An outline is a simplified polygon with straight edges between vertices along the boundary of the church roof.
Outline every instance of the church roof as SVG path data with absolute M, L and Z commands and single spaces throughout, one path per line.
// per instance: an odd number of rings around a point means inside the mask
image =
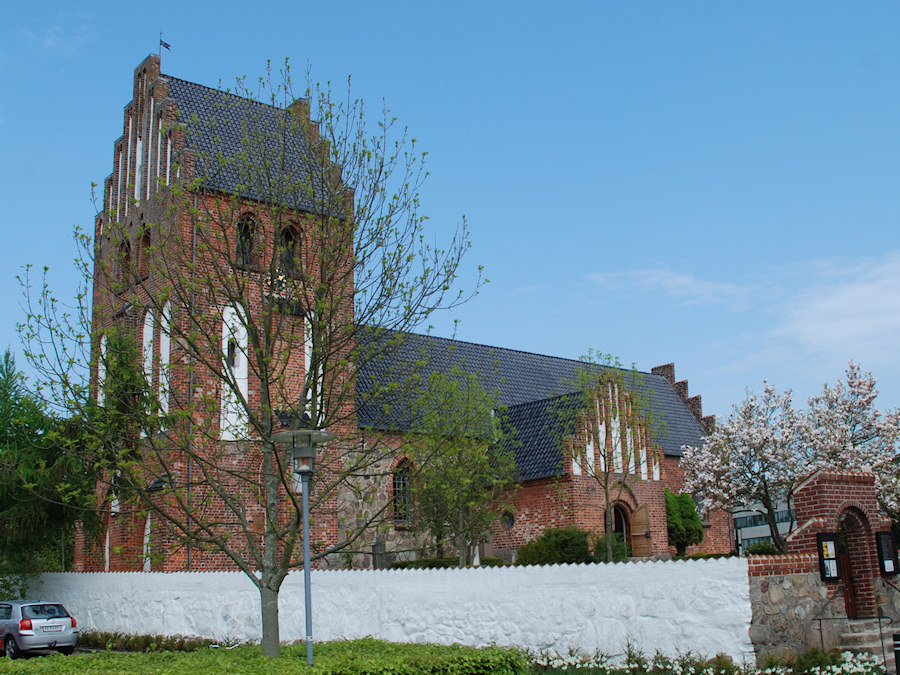
M 401 381 L 411 370 L 426 378 L 431 371 L 446 372 L 456 365 L 466 372 L 479 374 L 484 389 L 497 392 L 498 403 L 507 408 L 508 421 L 515 429 L 515 442 L 518 470 L 524 480 L 559 475 L 562 457 L 559 440 L 560 409 L 570 406 L 577 411 L 577 381 L 586 364 L 581 361 L 424 335 L 408 334 L 404 342 L 385 359 L 373 359 L 359 373 L 360 425 L 368 428 L 401 429 L 408 427 L 408 411 L 403 398 L 412 394 L 399 394 L 393 405 L 387 407 L 368 400 L 366 396 L 389 381 Z M 649 402 L 654 443 L 668 456 L 682 456 L 682 445 L 698 445 L 705 432 L 698 421 L 666 379 L 662 375 L 640 372 L 634 386 Z M 628 378 L 630 369 L 622 372 Z
M 309 139 L 300 126 L 298 116 L 290 110 L 250 99 L 219 89 L 215 89 L 162 74 L 167 81 L 169 98 L 177 103 L 179 113 L 178 122 L 185 126 L 185 146 L 196 156 L 196 174 L 207 188 L 264 202 L 271 200 L 274 191 L 279 202 L 296 209 L 308 212 L 320 212 L 325 199 L 322 162 L 316 158 Z M 265 171 L 264 166 L 277 166 L 273 171 Z M 276 176 L 278 180 L 274 186 L 271 178 Z

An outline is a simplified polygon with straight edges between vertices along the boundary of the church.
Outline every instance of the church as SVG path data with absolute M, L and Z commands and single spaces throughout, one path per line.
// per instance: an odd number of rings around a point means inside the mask
M 286 429 L 328 429 L 336 438 L 318 448 L 311 491 L 313 563 L 319 567 L 368 567 L 433 553 L 410 523 L 416 507 L 405 497 L 412 467 L 402 441 L 414 425 L 408 406 L 424 373 L 453 371 L 477 374 L 515 434 L 516 491 L 481 547 L 484 554 L 514 559 L 516 550 L 548 528 L 571 525 L 602 532 L 607 505 L 614 510 L 615 529 L 636 558 L 668 554 L 664 490 L 681 491 L 680 448 L 698 444 L 712 422 L 670 363 L 641 373 L 611 366 L 591 366 L 598 379 L 592 406 L 580 405 L 575 385 L 587 367 L 580 361 L 423 335 L 414 299 L 422 296 L 441 306 L 457 249 L 413 278 L 399 272 L 424 223 L 415 213 L 416 166 L 401 166 L 412 179 L 392 197 L 380 169 L 370 174 L 337 150 L 369 140 L 341 135 L 324 120 L 310 120 L 311 101 L 275 86 L 269 98 L 202 86 L 160 73 L 160 56 L 150 55 L 135 69 L 131 101 L 125 106 L 122 135 L 114 142 L 112 171 L 102 185 L 103 208 L 96 218 L 93 298 L 92 395 L 109 426 L 107 480 L 97 494 L 104 530 L 76 536 L 76 568 L 80 571 L 148 571 L 259 570 L 294 566 L 299 543 L 299 489 L 288 452 L 272 436 Z M 699 552 L 729 552 L 733 542 L 727 513 L 712 513 Z M 603 500 L 597 478 L 601 474 L 617 485 L 614 501 Z M 571 419 L 561 421 L 559 411 L 568 409 Z

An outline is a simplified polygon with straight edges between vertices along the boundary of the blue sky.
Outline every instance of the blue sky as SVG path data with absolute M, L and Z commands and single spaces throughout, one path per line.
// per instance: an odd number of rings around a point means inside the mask
M 671 361 L 709 413 L 723 414 L 766 378 L 780 388 L 793 388 L 798 402 L 840 375 L 851 357 L 879 378 L 881 408 L 900 404 L 900 242 L 897 235 L 900 194 L 900 4 L 884 2 L 629 2 L 537 3 L 521 2 L 237 3 L 17 2 L 5 9 L 0 36 L 0 183 L 5 211 L 0 221 L 6 244 L 0 250 L 0 338 L 18 349 L 15 324 L 22 316 L 16 275 L 25 263 L 48 266 L 60 297 L 73 290 L 71 226 L 93 224 L 90 184 L 108 176 L 135 65 L 157 48 L 160 30 L 173 51 L 163 53 L 163 73 L 212 86 L 262 74 L 267 62 L 290 57 L 298 72 L 311 63 L 314 78 L 339 82 L 352 73 L 354 91 L 376 109 L 383 99 L 428 152 L 430 175 L 421 198 L 439 239 L 466 214 L 473 232 L 468 275 L 481 263 L 492 283 L 456 314 L 460 339 L 570 358 L 597 349 L 643 369 Z M 450 334 L 449 317 L 438 317 L 434 332 Z

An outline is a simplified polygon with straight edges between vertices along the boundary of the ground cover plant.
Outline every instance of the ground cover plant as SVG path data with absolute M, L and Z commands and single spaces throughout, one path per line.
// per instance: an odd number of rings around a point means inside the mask
M 565 655 L 547 651 L 530 655 L 532 674 L 537 675 L 575 674 L 580 675 L 852 675 L 884 675 L 885 669 L 881 659 L 865 654 L 814 649 L 786 659 L 766 659 L 756 667 L 743 663 L 737 663 L 729 656 L 721 654 L 708 658 L 689 651 L 680 653 L 673 657 L 659 653 L 649 656 L 630 645 L 626 645 L 623 654 L 611 656 L 599 652 L 592 655 L 573 653 Z
M 492 647 L 479 648 L 454 645 L 395 644 L 368 638 L 360 640 L 317 644 L 315 648 L 315 665 L 308 670 L 305 659 L 305 643 L 282 647 L 282 658 L 275 659 L 264 656 L 257 645 L 243 645 L 232 648 L 216 647 L 199 648 L 193 651 L 160 651 L 126 652 L 103 650 L 66 657 L 56 654 L 20 660 L 0 659 L 0 673 L 34 673 L 38 674 L 79 673 L 163 673 L 177 675 L 195 675 L 199 673 L 224 673 L 269 674 L 307 672 L 319 675 L 411 675 L 434 673 L 445 675 L 528 675 L 530 666 L 523 652 L 510 648 Z M 132 639 L 121 643 L 139 646 L 141 641 Z
M 227 646 L 198 639 L 90 633 L 90 641 L 108 640 L 104 648 L 67 657 L 57 654 L 18 660 L 0 658 L 0 673 L 124 673 L 145 672 L 193 675 L 200 672 L 255 673 L 285 673 L 308 672 L 320 675 L 412 675 L 434 673 L 445 675 L 556 675 L 769 675 L 884 675 L 884 668 L 876 657 L 815 649 L 786 660 L 766 660 L 757 667 L 736 663 L 729 656 L 719 655 L 708 658 L 687 651 L 670 657 L 659 653 L 649 656 L 630 645 L 619 655 L 558 654 L 547 650 L 537 654 L 511 648 L 431 645 L 390 643 L 369 638 L 359 640 L 316 644 L 315 664 L 311 670 L 305 666 L 305 645 L 300 642 L 283 648 L 281 660 L 265 657 L 256 645 Z

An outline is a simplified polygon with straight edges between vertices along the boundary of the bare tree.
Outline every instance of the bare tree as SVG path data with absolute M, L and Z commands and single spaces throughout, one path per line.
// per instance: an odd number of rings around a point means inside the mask
M 136 99 L 126 111 L 143 140 L 132 141 L 135 164 L 106 181 L 93 243 L 79 232 L 81 269 L 92 272 L 71 311 L 56 301 L 48 286 L 23 277 L 29 311 L 21 330 L 46 387 L 69 413 L 96 420 L 95 429 L 122 408 L 108 397 L 121 381 L 139 381 L 129 419 L 136 431 L 95 444 L 111 501 L 140 515 L 154 528 L 151 547 L 162 547 L 169 567 L 234 564 L 258 587 L 261 596 L 263 653 L 279 655 L 278 592 L 289 570 L 299 565 L 300 497 L 292 479 L 290 450 L 273 442 L 272 434 L 286 427 L 332 430 L 339 439 L 320 450 L 309 500 L 315 517 L 311 540 L 314 558 L 332 565 L 382 523 L 388 505 L 374 503 L 375 475 L 395 449 L 359 432 L 356 416 L 361 405 L 385 405 L 403 384 L 403 375 L 357 385 L 371 362 L 389 363 L 405 332 L 420 326 L 432 312 L 463 303 L 481 284 L 480 272 L 469 294 L 457 289 L 457 273 L 470 242 L 464 219 L 443 249 L 434 247 L 417 195 L 426 176 L 416 144 L 385 107 L 370 125 L 361 100 L 310 82 L 301 97 L 294 94 L 289 67 L 262 76 L 252 92 L 241 79 L 233 90 L 211 89 L 154 74 L 151 56 L 148 77 L 136 77 Z M 111 360 L 112 334 L 129 336 L 143 357 L 130 368 Z M 338 518 L 343 494 L 376 505 L 349 518 Z M 90 354 L 76 344 L 90 336 Z M 91 385 L 82 377 L 90 364 Z

